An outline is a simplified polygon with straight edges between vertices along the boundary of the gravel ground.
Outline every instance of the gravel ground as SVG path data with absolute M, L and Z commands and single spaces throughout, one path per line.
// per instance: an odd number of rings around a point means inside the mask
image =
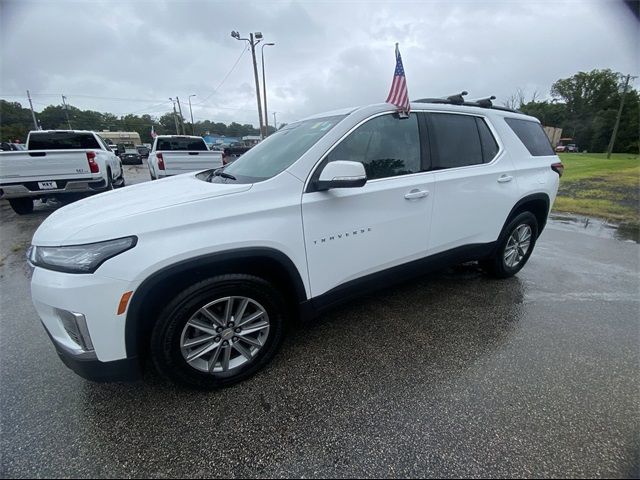
M 639 471 L 640 302 L 639 287 L 640 247 L 636 244 L 589 234 L 554 221 L 543 234 L 529 264 L 516 278 L 500 281 L 487 278 L 474 265 L 451 269 L 359 300 L 291 331 L 278 356 L 266 370 L 240 385 L 209 394 L 176 388 L 149 372 L 141 383 L 95 385 L 76 376 L 60 362 L 34 311 L 29 294 L 30 271 L 23 257 L 33 232 L 53 207 L 39 206 L 33 215 L 18 218 L 2 201 L 0 244 L 0 475 L 4 477 L 388 477 L 586 477 L 638 477 Z M 127 184 L 148 180 L 146 167 L 127 166 Z

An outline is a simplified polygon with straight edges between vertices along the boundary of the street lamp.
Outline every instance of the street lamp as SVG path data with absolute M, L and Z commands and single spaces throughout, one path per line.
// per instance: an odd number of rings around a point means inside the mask
M 274 46 L 276 43 L 264 43 L 261 48 L 262 65 L 263 85 L 264 106 L 265 128 L 265 136 L 268 136 L 268 120 L 267 103 L 266 82 L 265 77 L 264 54 L 264 46 Z
M 195 135 L 195 129 L 192 111 L 191 98 L 197 96 L 195 94 L 189 95 L 188 99 L 190 112 L 190 113 L 192 129 L 192 135 L 196 136 Z
M 248 42 L 251 48 L 253 62 L 256 93 L 260 127 L 261 138 L 264 138 L 265 133 L 264 128 L 262 110 L 257 67 L 255 52 L 255 46 L 262 42 L 263 36 L 261 32 L 255 32 L 255 40 L 254 37 L 254 33 L 250 33 L 248 38 L 241 38 L 238 31 L 232 31 L 231 35 L 234 39 Z

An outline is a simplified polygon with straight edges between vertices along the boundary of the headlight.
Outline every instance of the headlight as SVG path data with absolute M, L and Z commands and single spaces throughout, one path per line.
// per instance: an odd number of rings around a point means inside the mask
M 93 273 L 105 261 L 134 247 L 137 242 L 137 237 L 133 236 L 102 242 L 80 245 L 53 247 L 32 246 L 29 253 L 29 262 L 35 266 L 57 271 L 72 273 Z

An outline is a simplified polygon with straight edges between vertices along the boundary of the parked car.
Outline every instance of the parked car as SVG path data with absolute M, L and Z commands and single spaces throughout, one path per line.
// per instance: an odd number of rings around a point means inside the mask
M 563 168 L 537 119 L 510 110 L 462 105 L 413 103 L 408 118 L 401 118 L 388 103 L 321 114 L 285 126 L 226 167 L 138 185 L 76 203 L 47 218 L 34 235 L 28 258 L 35 267 L 32 279 L 33 302 L 63 361 L 81 376 L 98 380 L 135 379 L 146 356 L 164 376 L 178 383 L 205 389 L 229 385 L 248 378 L 272 360 L 285 333 L 285 325 L 294 318 L 311 316 L 349 298 L 451 264 L 476 260 L 494 277 L 505 278 L 517 274 L 528 261 L 554 202 Z
M 568 138 L 561 138 L 558 144 L 555 148 L 556 153 L 562 153 L 564 152 L 569 153 L 576 153 L 579 151 L 577 146 L 573 138 L 566 137 Z
M 192 136 L 176 136 L 164 135 L 156 137 L 148 159 L 148 163 L 151 179 L 153 180 L 179 174 L 222 167 L 222 153 L 210 151 L 202 137 Z
M 37 199 L 46 200 L 50 198 L 63 199 L 70 195 L 93 193 L 119 187 L 125 184 L 121 161 L 95 132 L 71 130 L 30 131 L 27 140 L 27 151 L 0 152 L 0 198 L 7 199 L 15 212 L 19 214 L 27 214 L 33 212 L 33 201 Z
M 138 150 L 133 148 L 127 148 L 123 154 L 121 154 L 121 159 L 124 164 L 143 164 L 142 157 Z
M 137 152 L 140 154 L 141 158 L 146 159 L 149 157 L 150 149 L 147 147 L 143 145 L 141 145 L 136 147 Z
M 576 145 L 574 144 L 568 144 L 566 147 L 566 152 L 571 153 L 577 153 L 578 151 L 578 149 Z

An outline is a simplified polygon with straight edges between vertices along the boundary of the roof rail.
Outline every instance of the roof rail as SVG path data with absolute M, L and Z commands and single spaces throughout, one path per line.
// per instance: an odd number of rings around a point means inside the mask
M 517 113 L 522 113 L 521 111 L 499 106 L 495 106 L 492 101 L 496 99 L 496 97 L 492 95 L 488 97 L 481 98 L 469 101 L 465 101 L 463 97 L 469 93 L 463 90 L 463 92 L 445 97 L 439 98 L 424 98 L 413 101 L 419 103 L 446 104 L 486 108 Z

